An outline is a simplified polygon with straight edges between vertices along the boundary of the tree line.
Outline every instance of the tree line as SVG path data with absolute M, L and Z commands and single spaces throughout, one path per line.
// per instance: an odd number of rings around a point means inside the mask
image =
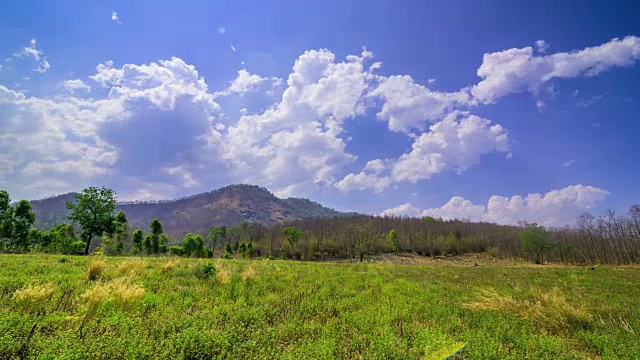
M 446 220 L 433 218 L 383 217 L 360 215 L 326 218 L 310 218 L 284 222 L 270 226 L 245 222 L 231 227 L 215 226 L 206 234 L 186 234 L 183 239 L 172 239 L 164 233 L 161 221 L 152 219 L 148 229 L 131 229 L 123 211 L 116 213 L 116 197 L 112 189 L 91 187 L 75 195 L 75 201 L 67 204 L 70 223 L 58 224 L 47 231 L 41 231 L 33 227 L 35 216 L 28 201 L 22 200 L 12 205 L 8 192 L 0 190 L 0 252 L 44 252 L 68 254 L 88 254 L 91 250 L 109 255 L 165 255 L 198 257 L 247 258 L 255 257 L 308 260 L 328 260 L 344 258 L 365 261 L 376 255 L 391 253 L 413 253 L 418 255 L 434 257 L 486 252 L 495 257 L 524 258 L 540 263 L 547 261 L 578 264 L 629 264 L 640 263 L 640 205 L 633 205 L 627 214 L 619 215 L 611 211 L 599 218 L 587 213 L 579 217 L 576 225 L 559 228 L 547 228 L 534 224 L 522 223 L 517 226 L 459 220 Z

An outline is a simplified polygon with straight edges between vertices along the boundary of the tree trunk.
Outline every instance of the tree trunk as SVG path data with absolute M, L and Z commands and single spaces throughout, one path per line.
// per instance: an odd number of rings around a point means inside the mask
M 90 233 L 87 238 L 86 242 L 86 246 L 84 251 L 84 255 L 88 255 L 89 250 L 91 241 L 93 237 L 93 234 Z

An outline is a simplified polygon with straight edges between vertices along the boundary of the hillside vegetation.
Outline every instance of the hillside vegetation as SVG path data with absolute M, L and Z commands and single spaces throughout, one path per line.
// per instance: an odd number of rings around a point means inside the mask
M 254 260 L 206 260 L 171 258 L 109 258 L 50 255 L 0 255 L 0 358 L 77 359 L 198 359 L 221 358 L 254 359 L 423 359 L 442 358 L 461 344 L 468 345 L 462 354 L 466 359 L 635 359 L 640 352 L 640 296 L 640 268 L 635 267 L 439 266 L 356 263 L 349 264 Z
M 251 185 L 232 185 L 220 189 L 175 200 L 143 202 L 118 202 L 118 209 L 124 211 L 132 228 L 140 227 L 145 229 L 155 217 L 163 223 L 165 232 L 172 237 L 181 238 L 188 233 L 206 235 L 213 226 L 233 226 L 245 221 L 270 225 L 280 221 L 316 217 L 330 217 L 343 215 L 342 213 L 306 199 L 294 198 L 282 199 L 278 198 L 264 188 Z M 74 202 L 74 192 L 31 202 L 36 218 L 35 226 L 42 230 L 47 230 L 58 224 L 67 222 L 66 218 L 70 213 L 66 206 L 66 202 Z

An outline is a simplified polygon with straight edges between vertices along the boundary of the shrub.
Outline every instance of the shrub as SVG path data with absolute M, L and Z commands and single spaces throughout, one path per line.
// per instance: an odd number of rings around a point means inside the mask
M 183 250 L 182 246 L 170 246 L 167 248 L 169 254 L 177 256 L 182 256 L 183 254 Z
M 34 285 L 25 287 L 14 292 L 13 298 L 17 306 L 27 313 L 39 313 L 48 300 L 50 300 L 55 290 L 54 286 L 49 284 L 44 285 Z
M 90 281 L 94 281 L 100 278 L 103 272 L 106 267 L 106 263 L 103 260 L 97 259 L 91 262 L 87 270 L 87 280 Z

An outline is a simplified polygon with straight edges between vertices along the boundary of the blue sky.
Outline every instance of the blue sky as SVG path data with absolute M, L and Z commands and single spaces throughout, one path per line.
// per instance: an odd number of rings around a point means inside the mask
M 307 197 L 341 210 L 407 215 L 432 215 L 509 223 L 525 220 L 556 226 L 570 222 L 584 210 L 599 214 L 610 208 L 622 212 L 640 200 L 637 133 L 640 104 L 640 25 L 636 20 L 640 5 L 635 2 L 528 2 L 406 1 L 328 1 L 312 3 L 287 1 L 102 1 L 20 2 L 0 4 L 0 179 L 0 187 L 8 189 L 13 198 L 33 199 L 99 184 L 114 188 L 123 200 L 175 198 L 241 182 L 262 185 L 281 196 Z

